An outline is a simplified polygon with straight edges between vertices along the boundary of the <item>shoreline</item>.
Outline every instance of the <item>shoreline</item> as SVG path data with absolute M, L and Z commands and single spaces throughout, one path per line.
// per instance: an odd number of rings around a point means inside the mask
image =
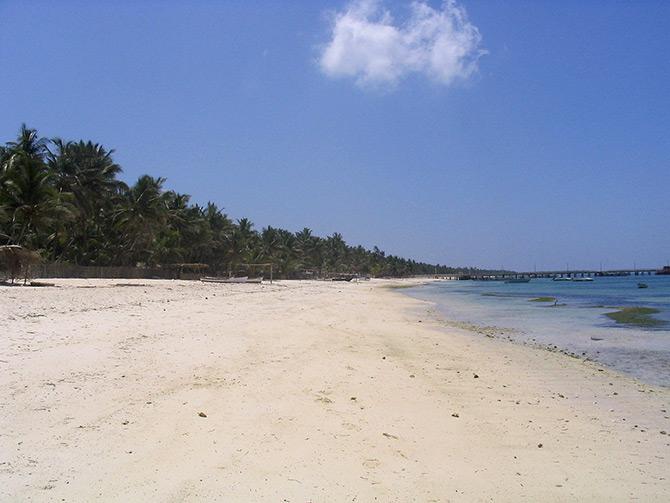
M 618 323 L 610 318 L 614 308 L 584 304 L 580 305 L 580 300 L 558 304 L 561 310 L 555 310 L 554 305 L 537 307 L 537 292 L 525 292 L 502 295 L 488 292 L 453 291 L 437 286 L 436 288 L 416 289 L 405 292 L 408 296 L 433 303 L 448 326 L 534 348 L 560 353 L 579 360 L 595 362 L 603 367 L 628 376 L 647 384 L 670 389 L 670 377 L 667 364 L 667 343 L 664 336 L 670 334 L 662 321 L 653 319 L 653 327 Z M 618 309 L 638 318 L 649 315 L 649 309 L 638 307 L 645 302 L 641 301 L 634 307 L 627 306 Z M 549 298 L 555 301 L 554 297 L 539 297 L 540 301 Z M 506 297 L 499 301 L 496 297 Z
M 439 312 L 439 307 L 436 302 L 424 299 L 414 298 L 432 306 L 435 312 L 435 322 L 443 325 L 445 331 L 454 330 L 465 332 L 475 337 L 484 337 L 505 343 L 527 348 L 531 350 L 542 351 L 559 355 L 576 360 L 583 364 L 590 364 L 600 371 L 606 371 L 620 377 L 629 379 L 642 386 L 649 386 L 670 391 L 670 387 L 662 384 L 646 382 L 639 378 L 587 356 L 582 356 L 554 344 L 538 342 L 534 340 L 515 339 L 510 334 L 520 333 L 517 329 L 499 326 L 483 325 L 451 319 Z M 406 288 L 414 288 L 413 285 Z
M 0 328 L 7 335 L 0 343 L 0 432 L 0 496 L 4 499 L 128 501 L 264 500 L 367 501 L 376 498 L 386 501 L 519 500 L 597 499 L 663 501 L 670 493 L 665 471 L 670 450 L 669 389 L 641 383 L 616 371 L 551 351 L 469 333 L 443 324 L 434 306 L 385 287 L 413 280 L 374 280 L 357 284 L 308 281 L 279 282 L 275 285 L 208 285 L 192 282 L 152 280 L 53 280 L 63 288 L 0 288 L 3 304 Z

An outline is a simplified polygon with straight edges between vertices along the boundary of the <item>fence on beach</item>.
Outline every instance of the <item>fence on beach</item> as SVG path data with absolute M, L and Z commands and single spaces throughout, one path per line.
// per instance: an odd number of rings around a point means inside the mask
M 176 279 L 197 280 L 203 275 L 199 272 L 186 271 L 175 268 L 140 267 L 124 266 L 86 266 L 57 263 L 46 263 L 33 266 L 31 272 L 31 277 L 42 278 L 98 278 L 121 279 Z

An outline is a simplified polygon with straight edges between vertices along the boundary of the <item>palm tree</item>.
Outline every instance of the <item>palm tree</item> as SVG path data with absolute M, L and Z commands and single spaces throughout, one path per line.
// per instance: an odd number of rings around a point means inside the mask
M 255 257 L 255 247 L 257 238 L 257 234 L 253 229 L 253 224 L 248 218 L 243 218 L 238 220 L 237 224 L 231 233 L 227 243 L 227 250 L 226 257 L 230 274 L 239 267 L 240 263 L 253 261 Z
M 115 177 L 122 171 L 120 166 L 112 160 L 112 151 L 89 141 L 67 142 L 55 137 L 51 143 L 51 148 L 47 149 L 46 160 L 54 177 L 56 189 L 64 193 L 71 193 L 77 210 L 77 218 L 66 229 L 67 238 L 60 243 L 56 243 L 56 255 L 79 264 L 108 263 L 111 257 L 107 254 L 118 240 L 118 235 L 110 224 L 114 211 L 114 207 L 119 201 L 122 191 L 127 190 L 127 186 Z
M 299 268 L 326 268 L 333 272 L 357 272 L 378 275 L 398 275 L 455 271 L 445 266 L 434 266 L 386 254 L 376 247 L 371 252 L 360 246 L 348 246 L 338 232 L 324 239 L 316 236 L 307 228 L 295 233 L 269 226 L 257 233 L 250 220 L 243 218 L 234 223 L 211 202 L 204 207 L 191 203 L 188 195 L 162 189 L 165 179 L 143 175 L 131 188 L 118 179 L 122 169 L 112 158 L 113 151 L 90 141 L 66 141 L 56 138 L 50 142 L 23 124 L 15 141 L 0 146 L 0 242 L 16 243 L 39 249 L 45 257 L 83 264 L 167 264 L 179 261 L 208 263 L 214 271 L 237 269 L 243 262 L 273 261 L 282 276 L 291 278 Z
M 222 213 L 214 203 L 208 202 L 204 210 L 204 216 L 208 222 L 213 232 L 218 236 L 222 236 L 230 233 L 234 227 L 232 222 L 226 214 Z
M 39 137 L 37 130 L 29 128 L 23 123 L 16 141 L 11 141 L 7 143 L 5 149 L 7 154 L 10 158 L 14 155 L 19 155 L 35 159 L 43 160 L 47 152 L 47 147 L 48 139 Z
M 270 226 L 268 226 L 261 230 L 260 238 L 259 257 L 261 260 L 275 263 L 279 263 L 279 254 L 281 245 L 280 236 L 277 230 Z
M 300 264 L 298 256 L 298 246 L 296 238 L 294 234 L 284 229 L 278 229 L 279 245 L 278 253 L 280 270 L 286 278 L 293 277 Z
M 190 196 L 169 191 L 163 195 L 168 211 L 166 224 L 160 231 L 157 244 L 159 251 L 156 258 L 161 263 L 185 262 L 210 263 L 212 251 L 218 244 L 214 239 L 214 232 L 207 217 L 214 218 L 221 224 L 221 215 L 210 214 L 215 210 L 215 206 L 207 210 L 197 205 L 189 205 Z
M 154 252 L 153 247 L 157 233 L 168 217 L 168 208 L 161 189 L 166 179 L 160 177 L 156 178 L 144 174 L 137 181 L 124 195 L 120 202 L 120 206 L 115 210 L 115 221 L 123 236 L 123 250 L 128 256 L 125 262 L 139 262 L 150 263 Z
M 312 233 L 311 229 L 306 227 L 296 233 L 296 253 L 302 267 L 309 268 L 317 266 L 316 256 L 318 239 Z
M 209 264 L 211 269 L 216 272 L 223 269 L 228 253 L 228 245 L 235 227 L 233 223 L 227 215 L 221 212 L 217 206 L 213 203 L 209 202 L 206 207 L 202 210 L 203 216 L 211 232 L 211 243 L 210 247 L 206 252 L 203 262 Z
M 0 184 L 4 184 L 26 159 L 42 162 L 47 151 L 46 146 L 47 140 L 39 137 L 36 130 L 27 128 L 23 123 L 16 141 L 10 141 L 4 146 L 0 148 Z
M 325 247 L 325 257 L 326 265 L 330 271 L 343 272 L 345 265 L 345 261 L 347 249 L 346 243 L 344 241 L 341 234 L 337 233 L 334 233 L 326 238 Z
M 9 164 L 8 162 L 11 155 L 9 148 L 4 146 L 0 146 L 0 183 L 1 185 L 7 174 Z
M 55 148 L 48 150 L 47 161 L 55 176 L 57 188 L 62 191 L 71 192 L 74 196 L 78 208 L 83 217 L 88 217 L 96 215 L 104 204 L 125 189 L 125 184 L 116 178 L 122 171 L 121 167 L 112 160 L 113 149 L 108 151 L 102 146 L 91 142 L 65 142 L 57 137 L 52 142 Z
M 4 232 L 4 226 L 9 220 L 8 210 L 6 206 L 6 201 L 4 201 L 2 196 L 4 189 L 4 184 L 7 177 L 8 171 L 9 149 L 4 146 L 0 146 L 0 243 L 9 239 L 9 235 Z
M 0 153 L 0 223 L 4 223 L 4 237 L 9 242 L 35 248 L 44 248 L 55 236 L 55 231 L 73 216 L 72 208 L 69 204 L 69 194 L 59 194 L 54 186 L 53 178 L 44 162 L 47 140 L 39 137 L 36 130 L 27 128 L 23 123 L 16 141 L 8 142 Z
M 51 176 L 45 165 L 34 159 L 27 157 L 23 157 L 13 164 L 12 171 L 3 182 L 0 197 L 8 223 L 9 236 L 12 243 L 34 248 L 41 248 L 54 238 L 56 229 L 73 216 L 73 212 L 65 194 L 60 194 L 53 185 Z

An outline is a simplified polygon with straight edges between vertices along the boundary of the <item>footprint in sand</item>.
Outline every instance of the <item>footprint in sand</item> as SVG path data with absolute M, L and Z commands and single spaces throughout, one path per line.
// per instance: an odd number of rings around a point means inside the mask
M 343 422 L 342 425 L 342 427 L 348 430 L 352 430 L 359 431 L 361 430 L 360 426 L 357 425 L 349 422 Z
M 325 396 L 330 394 L 330 392 L 321 390 L 317 396 L 316 401 L 319 401 L 324 403 L 329 404 L 333 402 L 328 396 Z
M 378 459 L 367 459 L 362 463 L 364 467 L 371 469 L 373 469 L 379 467 L 381 463 Z

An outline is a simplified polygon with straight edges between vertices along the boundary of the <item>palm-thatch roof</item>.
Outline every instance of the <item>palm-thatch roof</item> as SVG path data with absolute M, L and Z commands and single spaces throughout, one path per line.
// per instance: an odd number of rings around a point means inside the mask
M 22 247 L 18 245 L 0 245 L 0 270 L 6 271 L 9 279 L 13 282 L 16 277 L 24 277 L 26 280 L 29 275 L 31 266 L 41 262 L 41 257 L 37 252 Z

